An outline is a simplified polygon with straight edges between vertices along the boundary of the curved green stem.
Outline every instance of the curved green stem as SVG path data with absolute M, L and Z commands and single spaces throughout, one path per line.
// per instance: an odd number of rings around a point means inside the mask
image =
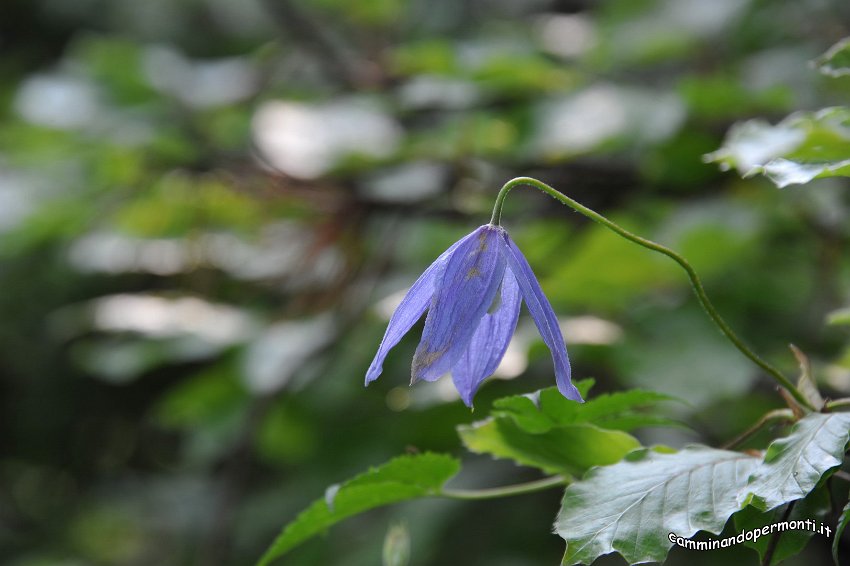
M 629 240 L 639 245 L 667 256 L 673 260 L 685 270 L 699 302 L 708 315 L 723 334 L 740 351 L 788 391 L 800 405 L 810 410 L 815 410 L 811 403 L 795 386 L 792 382 L 777 369 L 757 355 L 738 338 L 711 303 L 695 270 L 684 258 L 669 248 L 631 233 L 598 213 L 582 205 L 541 181 L 527 177 L 518 177 L 507 182 L 500 191 L 496 199 L 490 224 L 500 225 L 501 211 L 507 194 L 515 187 L 525 185 L 538 189 L 578 212 Z
M 724 445 L 723 449 L 731 449 L 741 444 L 769 424 L 779 421 L 785 421 L 790 422 L 794 420 L 794 413 L 789 409 L 776 409 L 765 414 L 752 426 Z
M 544 490 L 569 483 L 568 479 L 562 476 L 551 476 L 543 479 L 525 483 L 496 488 L 477 490 L 443 489 L 436 493 L 436 495 L 448 498 L 462 500 L 477 500 L 492 499 L 532 493 Z

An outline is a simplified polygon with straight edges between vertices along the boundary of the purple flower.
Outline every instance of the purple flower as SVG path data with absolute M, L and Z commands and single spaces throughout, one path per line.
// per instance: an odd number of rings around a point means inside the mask
M 389 352 L 421 317 L 428 310 L 422 337 L 414 356 L 411 371 L 411 384 L 420 380 L 433 381 L 451 371 L 454 383 L 464 403 L 471 408 L 473 396 L 482 382 L 493 373 L 504 355 L 516 327 L 521 301 L 524 300 L 553 358 L 557 387 L 566 398 L 583 402 L 580 394 L 571 381 L 568 355 L 555 313 L 542 291 L 527 261 L 502 227 L 489 224 L 480 227 L 450 247 L 414 283 L 392 316 L 377 353 L 366 374 L 366 385 L 378 378 L 385 358 Z

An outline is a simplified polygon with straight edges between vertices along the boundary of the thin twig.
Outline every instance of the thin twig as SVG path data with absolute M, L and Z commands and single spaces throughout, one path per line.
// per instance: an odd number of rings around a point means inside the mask
M 782 533 L 781 531 L 777 531 L 772 534 L 770 539 L 762 561 L 762 566 L 770 566 L 774 554 L 779 542 Z M 783 523 L 787 521 L 796 502 L 792 501 L 787 506 L 779 523 Z
M 731 449 L 741 444 L 759 431 L 767 425 L 777 421 L 793 421 L 794 417 L 793 412 L 789 409 L 776 409 L 765 414 L 752 426 L 722 446 L 725 449 Z
M 339 39 L 331 34 L 327 33 L 315 19 L 305 10 L 290 0 L 265 0 L 264 4 L 270 14 L 278 25 L 316 55 L 328 69 L 328 76 L 349 89 L 354 89 L 367 85 L 366 75 L 351 54 L 351 50 L 339 45 Z
M 268 396 L 254 398 L 250 404 L 237 440 L 227 455 L 226 462 L 218 486 L 218 499 L 214 506 L 211 519 L 211 525 L 205 541 L 201 548 L 198 563 L 204 566 L 216 566 L 228 563 L 232 549 L 233 537 L 233 526 L 236 516 L 236 511 L 244 495 L 252 463 L 253 442 L 258 429 L 271 406 L 272 398 Z

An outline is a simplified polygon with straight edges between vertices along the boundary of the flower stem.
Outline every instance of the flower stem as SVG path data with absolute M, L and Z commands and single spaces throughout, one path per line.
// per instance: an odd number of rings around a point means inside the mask
M 448 498 L 462 500 L 479 500 L 492 499 L 532 493 L 567 484 L 569 480 L 562 476 L 552 476 L 542 479 L 526 483 L 507 486 L 496 488 L 476 490 L 444 489 L 441 490 L 435 495 Z
M 682 256 L 670 249 L 657 243 L 633 234 L 596 212 L 582 205 L 541 181 L 527 177 L 518 177 L 507 182 L 500 191 L 496 199 L 490 224 L 500 225 L 501 211 L 507 194 L 516 186 L 525 185 L 538 189 L 594 221 L 608 228 L 623 237 L 639 245 L 667 256 L 676 262 L 685 270 L 700 304 L 714 323 L 728 340 L 741 352 L 789 392 L 799 404 L 810 410 L 815 410 L 812 404 L 784 374 L 756 354 L 739 339 L 711 303 L 695 270 Z

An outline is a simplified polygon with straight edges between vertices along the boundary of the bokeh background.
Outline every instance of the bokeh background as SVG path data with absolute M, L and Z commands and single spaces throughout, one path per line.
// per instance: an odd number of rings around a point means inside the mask
M 392 351 L 380 380 L 365 390 L 362 379 L 400 294 L 445 247 L 487 220 L 496 192 L 513 175 L 534 175 L 633 230 L 681 251 L 694 264 L 720 311 L 750 344 L 789 373 L 796 371 L 788 342 L 808 352 L 827 394 L 850 394 L 847 328 L 826 325 L 827 314 L 850 303 L 850 196 L 845 181 L 827 180 L 779 191 L 763 178 L 743 179 L 702 162 L 735 121 L 759 116 L 774 121 L 793 111 L 847 102 L 850 79 L 826 79 L 808 62 L 850 31 L 850 4 L 842 0 L 91 0 L 4 0 L 0 5 L 0 563 L 14 565 L 236 565 L 254 562 L 283 525 L 330 485 L 404 452 L 431 450 L 463 455 L 466 467 L 457 485 L 484 487 L 535 479 L 532 471 L 464 453 L 453 428 L 481 417 L 495 398 L 551 385 L 551 360 L 526 314 L 497 377 L 480 391 L 473 414 L 458 400 L 449 381 L 406 387 L 417 330 Z M 670 411 L 688 427 L 678 431 L 643 431 L 644 442 L 721 444 L 782 401 L 771 385 L 708 323 L 675 264 L 620 239 L 532 189 L 520 189 L 507 202 L 503 222 L 529 259 L 563 322 L 576 377 L 594 376 L 597 392 L 640 386 L 684 399 Z M 281 563 L 301 565 L 378 565 L 387 530 L 402 524 L 412 541 L 411 565 L 557 565 L 564 543 L 550 531 L 560 500 L 556 491 L 480 503 L 422 501 L 369 512 L 298 548 Z M 670 564 L 754 564 L 755 552 L 736 548 L 712 553 L 673 551 Z M 817 536 L 797 564 L 827 563 L 829 540 Z

